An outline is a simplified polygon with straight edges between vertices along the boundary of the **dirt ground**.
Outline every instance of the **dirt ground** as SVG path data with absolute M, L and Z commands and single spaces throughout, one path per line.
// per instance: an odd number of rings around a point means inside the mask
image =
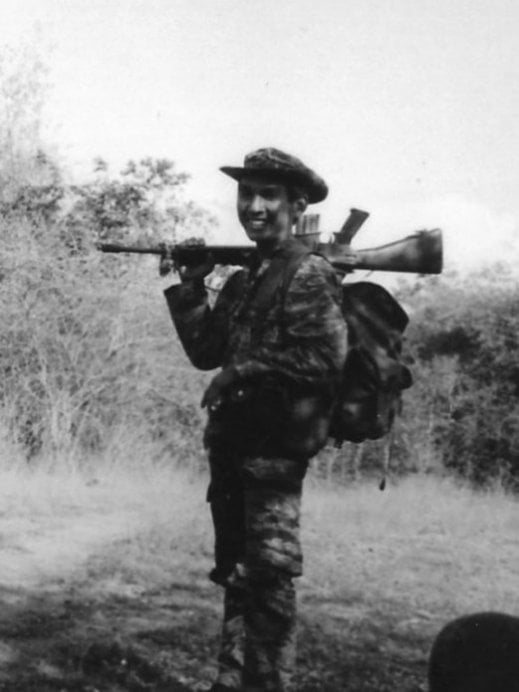
M 197 528 L 186 516 L 189 532 L 178 526 L 167 530 L 175 511 L 156 514 L 143 512 L 141 503 L 118 502 L 119 506 L 99 511 L 99 503 L 80 500 L 74 504 L 8 516 L 5 512 L 0 519 L 2 562 L 0 574 L 0 595 L 3 613 L 0 623 L 0 691 L 75 692 L 163 691 L 206 690 L 213 678 L 220 622 L 220 591 L 206 580 L 211 548 L 206 523 Z M 388 649 L 379 636 L 389 623 L 379 620 L 375 629 L 360 621 L 351 604 L 328 602 L 327 596 L 317 595 L 307 586 L 301 607 L 300 658 L 300 690 L 418 690 L 423 676 L 423 655 Z
M 166 502 L 149 496 L 109 503 L 110 490 L 89 489 L 95 498 L 85 502 L 85 496 L 58 507 L 54 501 L 43 509 L 9 512 L 8 501 L 0 515 L 0 597 L 3 611 L 0 623 L 0 690 L 7 692 L 47 692 L 198 691 L 207 689 L 214 678 L 220 619 L 220 591 L 206 579 L 211 563 L 211 534 L 200 487 L 183 490 Z M 405 537 L 392 532 L 387 516 L 380 519 L 380 537 L 369 522 L 356 520 L 357 544 L 346 536 L 344 544 L 324 545 L 320 521 L 329 523 L 329 505 L 318 500 L 307 511 L 307 521 L 314 527 L 305 538 L 307 554 L 312 555 L 306 575 L 300 582 L 299 692 L 323 691 L 382 692 L 418 692 L 426 690 L 427 657 L 433 635 L 445 614 L 439 616 L 421 593 L 417 551 Z M 450 563 L 444 533 L 431 526 L 442 538 L 441 560 Z M 363 588 L 376 568 L 379 582 Z M 341 570 L 339 582 L 335 578 L 327 563 Z M 350 518 L 368 504 L 350 508 Z M 495 550 L 488 569 L 495 568 Z M 460 553 L 454 543 L 448 549 Z M 425 583 L 423 594 L 432 589 Z
M 64 527 L 70 554 L 60 546 L 60 531 L 53 531 L 52 539 L 56 548 L 53 570 L 45 535 L 40 534 L 44 552 L 33 538 L 31 551 L 8 551 L 3 559 L 14 558 L 9 576 L 0 587 L 3 615 L 0 625 L 0 690 L 51 692 L 71 691 L 84 692 L 131 690 L 181 691 L 206 689 L 213 675 L 219 624 L 219 591 L 205 582 L 205 575 L 182 572 L 180 581 L 173 574 L 170 585 L 145 584 L 120 570 L 122 560 L 113 572 L 108 568 L 108 555 L 113 568 L 115 556 L 124 557 L 126 539 L 113 532 L 104 543 L 95 542 L 77 527 Z M 310 599 L 303 606 L 300 640 L 300 690 L 420 690 L 424 667 L 423 656 L 403 644 L 401 649 L 383 646 L 384 631 L 391 623 L 379 620 L 376 629 L 357 621 L 353 607 L 333 605 Z M 75 533 L 75 542 L 68 542 Z

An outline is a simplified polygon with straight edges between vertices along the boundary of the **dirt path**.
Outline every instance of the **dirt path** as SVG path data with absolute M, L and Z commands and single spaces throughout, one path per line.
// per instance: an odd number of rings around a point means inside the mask
M 129 604 L 131 594 L 137 602 L 145 602 L 142 586 L 136 584 L 130 573 L 122 575 L 117 570 L 128 546 L 139 544 L 139 535 L 152 533 L 161 513 L 149 497 L 111 497 L 110 490 L 93 488 L 68 501 L 30 503 L 30 493 L 25 508 L 18 498 L 4 497 L 5 512 L 0 512 L 0 601 L 2 608 L 0 623 L 0 691 L 5 692 L 121 692 L 125 690 L 191 690 L 165 672 L 164 666 L 151 661 L 142 647 L 129 645 L 133 628 L 128 624 L 136 614 Z M 154 608 L 143 616 L 141 624 L 151 629 L 158 614 Z
M 15 531 L 12 527 L 4 527 L 1 537 L 0 589 L 24 591 L 39 588 L 45 588 L 54 583 L 63 583 L 97 551 L 119 539 L 132 536 L 139 529 L 139 520 L 135 512 L 127 511 L 102 516 L 90 513 L 64 517 L 34 526 L 32 521 L 17 521 Z

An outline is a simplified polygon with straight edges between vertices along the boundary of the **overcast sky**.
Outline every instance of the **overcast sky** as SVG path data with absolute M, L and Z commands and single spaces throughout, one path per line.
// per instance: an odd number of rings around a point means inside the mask
M 100 155 L 117 166 L 130 158 L 149 155 L 171 158 L 192 175 L 191 196 L 215 211 L 221 222 L 221 239 L 242 238 L 234 213 L 235 184 L 217 170 L 220 165 L 241 163 L 246 152 L 261 146 L 276 146 L 298 155 L 329 182 L 330 198 L 313 210 L 322 213 L 322 227 L 336 231 L 352 205 L 371 211 L 371 217 L 355 242 L 360 247 L 394 239 L 420 228 L 442 226 L 446 235 L 448 264 L 458 255 L 465 263 L 512 254 L 519 226 L 519 55 L 519 1 L 509 0 L 166 0 L 1 0 L 0 19 L 3 43 L 16 43 L 38 24 L 44 41 L 53 47 L 49 57 L 52 86 L 47 112 L 49 138 L 58 143 L 61 154 L 75 171 L 86 170 L 92 157 Z

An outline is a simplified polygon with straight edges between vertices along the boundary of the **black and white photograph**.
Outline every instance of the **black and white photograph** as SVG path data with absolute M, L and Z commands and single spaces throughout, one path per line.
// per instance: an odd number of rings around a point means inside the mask
M 519 3 L 509 0 L 2 0 L 0 15 L 0 692 L 519 692 Z

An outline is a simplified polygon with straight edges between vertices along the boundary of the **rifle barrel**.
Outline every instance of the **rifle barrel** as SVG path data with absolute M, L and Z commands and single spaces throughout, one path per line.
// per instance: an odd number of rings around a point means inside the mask
M 127 253 L 150 254 L 156 254 L 158 255 L 163 254 L 163 250 L 159 246 L 149 247 L 131 246 L 109 243 L 97 243 L 97 249 L 103 252 L 110 253 Z
M 189 263 L 209 253 L 213 255 L 216 264 L 234 265 L 238 266 L 248 264 L 257 251 L 255 245 L 206 245 L 202 244 L 162 246 L 158 245 L 151 247 L 132 246 L 109 243 L 97 243 L 97 249 L 106 253 L 130 253 L 164 255 L 169 254 L 174 261 L 181 265 Z

